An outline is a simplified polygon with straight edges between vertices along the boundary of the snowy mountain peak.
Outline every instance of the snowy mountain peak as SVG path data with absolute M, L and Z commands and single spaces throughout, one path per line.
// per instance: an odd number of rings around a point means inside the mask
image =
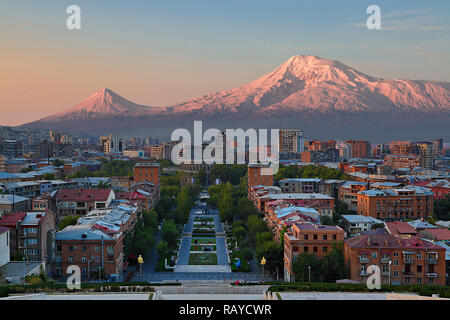
M 139 105 L 124 98 L 107 88 L 101 88 L 77 105 L 71 108 L 47 118 L 47 120 L 58 119 L 62 118 L 67 119 L 79 119 L 96 117 L 118 115 L 135 115 L 144 114 L 151 108 L 145 106 Z

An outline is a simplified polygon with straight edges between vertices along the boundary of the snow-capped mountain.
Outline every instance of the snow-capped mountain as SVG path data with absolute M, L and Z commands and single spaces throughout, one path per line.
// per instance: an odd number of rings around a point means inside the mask
M 24 125 L 33 128 L 48 128 L 74 130 L 94 134 L 116 133 L 129 136 L 134 135 L 168 137 L 173 129 L 181 127 L 190 128 L 194 120 L 203 120 L 207 127 L 226 128 L 281 128 L 292 127 L 303 128 L 308 135 L 319 137 L 335 137 L 358 134 L 359 137 L 368 137 L 395 133 L 406 138 L 425 134 L 449 136 L 448 124 L 450 120 L 450 83 L 418 80 L 381 79 L 364 74 L 340 62 L 307 55 L 298 55 L 291 58 L 273 71 L 254 81 L 234 89 L 218 92 L 190 100 L 174 106 L 161 108 L 138 105 L 121 97 L 108 89 L 101 89 L 75 107 L 49 117 Z M 98 119 L 106 120 L 99 123 Z

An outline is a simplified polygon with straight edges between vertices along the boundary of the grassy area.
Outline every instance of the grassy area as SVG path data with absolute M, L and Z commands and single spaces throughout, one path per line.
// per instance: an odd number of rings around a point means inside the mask
M 217 265 L 217 254 L 215 253 L 194 253 L 189 255 L 189 265 Z
M 247 260 L 246 260 L 242 257 L 242 253 L 239 251 L 234 251 L 231 253 L 230 254 L 231 268 L 232 272 L 249 272 L 251 268 Z M 237 259 L 235 258 L 239 258 L 241 260 L 241 264 L 240 268 L 237 268 L 235 264 L 236 261 L 237 263 Z

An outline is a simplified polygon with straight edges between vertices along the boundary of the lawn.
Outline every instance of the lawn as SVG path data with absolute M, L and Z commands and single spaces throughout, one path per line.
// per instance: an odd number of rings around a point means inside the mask
M 189 257 L 189 265 L 217 265 L 217 254 L 215 253 L 191 253 Z

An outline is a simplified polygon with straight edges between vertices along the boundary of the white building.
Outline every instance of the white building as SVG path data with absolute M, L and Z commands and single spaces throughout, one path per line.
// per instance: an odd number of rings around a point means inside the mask
M 8 228 L 2 227 L 0 225 L 0 267 L 4 266 L 5 265 L 10 262 L 10 231 Z

